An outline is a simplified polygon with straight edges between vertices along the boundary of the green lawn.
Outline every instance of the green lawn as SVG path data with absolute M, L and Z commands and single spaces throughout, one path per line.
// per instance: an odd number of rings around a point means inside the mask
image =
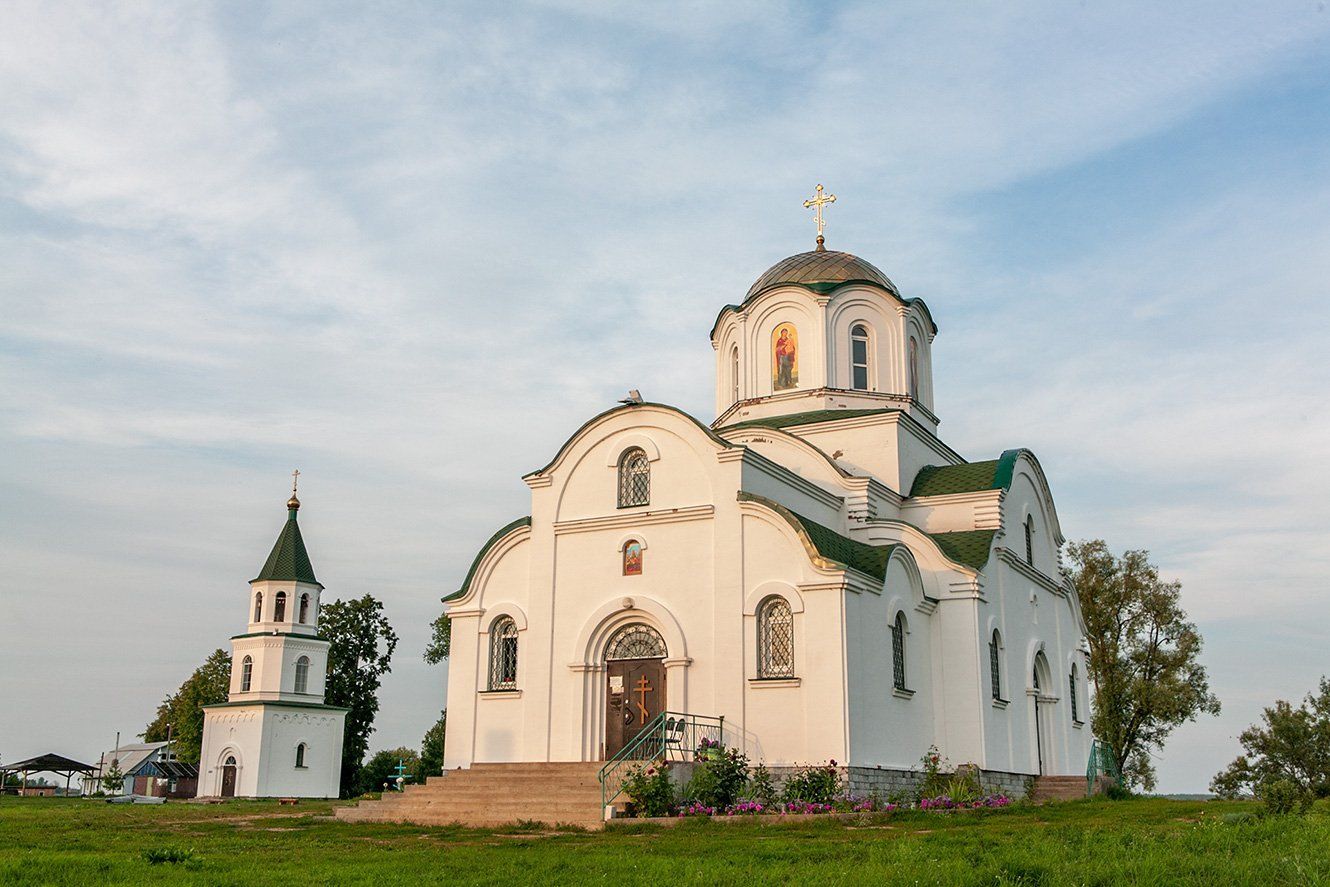
M 529 884 L 854 884 L 1189 884 L 1330 885 L 1330 813 L 1323 806 L 1307 816 L 1252 817 L 1253 804 L 1156 800 L 1092 801 L 950 814 L 912 813 L 874 816 L 851 822 L 822 820 L 796 824 L 687 822 L 675 828 L 640 825 L 593 833 L 342 824 L 330 817 L 331 802 L 305 802 L 293 809 L 268 802 L 237 802 L 219 805 L 114 806 L 92 800 L 0 799 L 0 884 Z M 144 854 L 170 848 L 194 851 L 192 860 L 151 865 Z

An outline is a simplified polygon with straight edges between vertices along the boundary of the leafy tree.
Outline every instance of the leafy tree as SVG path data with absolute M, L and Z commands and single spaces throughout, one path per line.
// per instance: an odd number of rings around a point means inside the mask
M 1156 779 L 1149 752 L 1160 747 L 1173 729 L 1203 713 L 1219 714 L 1220 701 L 1210 692 L 1207 673 L 1198 661 L 1203 639 L 1179 605 L 1180 583 L 1161 580 L 1145 550 L 1130 550 L 1117 558 L 1101 539 L 1070 544 L 1068 551 L 1089 637 L 1089 676 L 1094 686 L 1095 698 L 1092 726 L 1095 734 L 1110 747 L 1126 783 L 1152 790 Z
M 1238 796 L 1244 789 L 1262 797 L 1279 782 L 1292 783 L 1305 799 L 1330 796 L 1330 680 L 1322 676 L 1317 693 L 1307 695 L 1302 705 L 1295 708 L 1288 701 L 1278 700 L 1263 712 L 1263 725 L 1250 726 L 1238 736 L 1244 752 L 1214 778 L 1210 787 L 1217 794 L 1227 797 Z
M 101 781 L 104 791 L 111 794 L 116 794 L 120 792 L 123 787 L 124 781 L 124 776 L 119 767 L 119 760 L 113 758 L 109 767 L 103 772 Z
M 204 717 L 203 706 L 227 702 L 230 681 L 231 655 L 225 651 L 217 648 L 191 675 L 174 694 L 166 697 L 159 707 L 154 719 L 140 736 L 147 742 L 167 741 L 169 731 L 172 742 L 172 750 L 178 759 L 188 763 L 197 764 L 200 758 Z
M 347 713 L 340 785 L 344 796 L 349 796 L 360 784 L 358 774 L 368 748 L 368 741 L 379 706 L 378 693 L 382 676 L 390 672 L 390 661 L 399 639 L 383 613 L 383 604 L 369 594 L 361 598 L 324 604 L 320 616 L 320 634 L 331 641 L 325 699 L 328 704 L 347 707 Z
M 403 747 L 389 750 L 381 750 L 373 755 L 358 772 L 358 794 L 383 791 L 384 782 L 395 788 L 399 761 L 402 763 L 407 781 L 411 783 L 420 781 L 421 758 L 419 754 L 413 749 Z
M 442 614 L 431 623 L 431 640 L 424 653 L 424 660 L 429 664 L 438 664 L 446 660 L 450 656 L 451 633 L 451 620 L 447 614 Z
M 428 776 L 436 776 L 442 773 L 445 742 L 447 712 L 444 708 L 439 719 L 426 733 L 423 738 L 420 759 L 420 776 L 422 780 Z

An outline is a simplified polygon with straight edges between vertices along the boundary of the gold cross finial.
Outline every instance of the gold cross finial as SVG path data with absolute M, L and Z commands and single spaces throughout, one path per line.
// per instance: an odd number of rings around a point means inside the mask
M 292 489 L 293 495 L 297 490 L 298 478 L 300 474 L 299 470 L 295 469 L 292 473 L 293 481 L 293 485 Z
M 287 504 L 288 508 L 291 512 L 293 518 L 295 511 L 299 509 L 300 505 L 296 492 L 297 490 L 298 478 L 301 472 L 297 469 L 292 472 L 293 483 L 292 488 L 292 494 Z
M 823 206 L 835 202 L 837 198 L 834 194 L 824 194 L 823 184 L 817 184 L 814 198 L 805 200 L 803 204 L 804 208 L 813 208 L 815 221 L 817 229 L 817 251 L 825 251 L 824 242 L 825 219 L 823 213 Z

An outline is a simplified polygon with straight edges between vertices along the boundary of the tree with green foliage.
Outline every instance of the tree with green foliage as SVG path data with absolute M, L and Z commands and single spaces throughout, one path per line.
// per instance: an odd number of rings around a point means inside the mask
M 360 785 L 358 774 L 368 748 L 368 741 L 379 706 L 378 693 L 383 675 L 391 671 L 391 658 L 399 639 L 384 615 L 382 603 L 369 594 L 358 599 L 332 602 L 322 605 L 319 622 L 320 634 L 331 642 L 325 698 L 328 704 L 348 708 L 347 713 L 340 783 L 343 796 L 350 796 Z
M 1198 662 L 1203 640 L 1179 604 L 1181 583 L 1162 580 L 1144 550 L 1130 550 L 1117 558 L 1102 539 L 1069 544 L 1071 577 L 1077 589 L 1089 639 L 1089 674 L 1095 697 L 1092 726 L 1095 735 L 1110 748 L 1126 783 L 1151 790 L 1156 778 L 1149 752 L 1160 747 L 1174 728 L 1203 714 L 1219 714 L 1220 702 L 1210 691 L 1206 669 Z
M 431 624 L 431 639 L 424 653 L 424 660 L 429 664 L 440 664 L 450 656 L 451 632 L 451 620 L 446 613 L 436 618 Z
M 423 738 L 420 759 L 420 774 L 422 779 L 428 776 L 436 776 L 442 774 L 445 742 L 447 712 L 444 708 L 439 719 L 426 733 Z
M 119 767 L 119 759 L 113 758 L 108 768 L 106 768 L 101 777 L 101 784 L 104 791 L 110 794 L 116 794 L 120 792 L 124 784 L 124 776 Z
M 155 717 L 140 736 L 147 742 L 160 742 L 172 738 L 172 752 L 179 760 L 197 765 L 200 758 L 204 717 L 203 706 L 227 702 L 229 692 L 231 657 L 226 651 L 217 648 L 190 676 L 175 693 L 165 698 L 159 707 Z
M 377 751 L 359 770 L 358 776 L 357 795 L 383 791 L 386 782 L 391 789 L 395 789 L 399 762 L 402 764 L 407 783 L 416 783 L 420 781 L 421 758 L 419 754 L 413 749 L 403 747 L 395 749 Z
M 1244 752 L 1213 779 L 1210 789 L 1222 797 L 1235 797 L 1247 790 L 1262 798 L 1271 793 L 1287 794 L 1290 790 L 1279 784 L 1290 784 L 1305 800 L 1330 796 L 1330 680 L 1322 676 L 1318 692 L 1307 695 L 1301 706 L 1295 707 L 1285 700 L 1279 700 L 1263 711 L 1263 725 L 1252 725 L 1238 736 Z

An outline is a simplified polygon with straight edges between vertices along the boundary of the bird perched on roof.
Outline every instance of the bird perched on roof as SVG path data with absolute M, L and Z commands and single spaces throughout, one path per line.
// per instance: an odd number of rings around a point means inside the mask
M 626 404 L 639 404 L 644 402 L 639 390 L 637 389 L 630 389 L 626 397 L 618 401 L 619 403 Z

